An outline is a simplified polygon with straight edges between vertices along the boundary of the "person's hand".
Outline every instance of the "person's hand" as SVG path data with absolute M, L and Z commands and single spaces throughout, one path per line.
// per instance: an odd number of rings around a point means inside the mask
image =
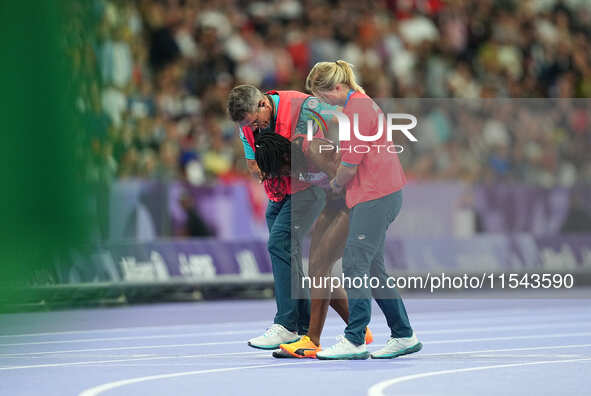
M 336 182 L 336 178 L 333 178 L 329 183 L 331 191 L 336 194 L 339 194 L 342 190 L 343 188 L 344 187 Z
M 341 199 L 343 199 L 345 198 L 344 194 L 344 190 L 339 193 L 334 193 L 330 187 L 326 190 L 326 200 L 329 201 Z

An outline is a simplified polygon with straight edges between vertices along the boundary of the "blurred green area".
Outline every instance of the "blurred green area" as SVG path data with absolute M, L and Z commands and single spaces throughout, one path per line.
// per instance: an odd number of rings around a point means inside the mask
M 0 5 L 0 15 L 3 25 L 0 43 L 3 52 L 0 64 L 1 125 L 0 166 L 0 268 L 0 308 L 25 300 L 32 284 L 52 284 L 54 260 L 70 247 L 87 243 L 91 226 L 88 213 L 89 187 L 85 183 L 86 165 L 88 161 L 82 115 L 78 110 L 85 84 L 97 77 L 82 66 L 84 48 L 93 38 L 88 36 L 94 30 L 83 28 L 92 18 L 92 9 L 84 5 L 85 1 L 67 0 L 2 1 Z

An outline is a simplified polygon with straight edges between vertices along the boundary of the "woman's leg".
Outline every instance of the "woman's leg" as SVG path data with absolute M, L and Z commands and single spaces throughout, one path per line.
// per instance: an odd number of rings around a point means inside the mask
M 308 291 L 301 287 L 302 279 L 304 275 L 303 271 L 302 256 L 302 241 L 304 237 L 313 227 L 317 219 L 324 209 L 326 205 L 326 195 L 325 191 L 315 186 L 308 187 L 308 189 L 294 193 L 291 197 L 291 224 L 292 228 L 291 237 L 291 286 L 288 291 L 293 299 L 297 300 L 298 313 L 297 328 L 298 334 L 307 334 L 310 318 L 310 297 Z
M 312 279 L 314 285 L 323 285 L 323 280 L 330 276 L 333 265 L 342 255 L 347 236 L 349 219 L 348 213 L 344 210 L 336 210 L 329 208 L 319 217 L 312 235 L 312 245 L 310 251 L 309 275 Z M 311 311 L 308 335 L 313 342 L 318 345 L 327 314 L 329 303 L 347 324 L 349 316 L 347 296 L 345 290 L 341 287 L 334 289 L 331 294 L 329 287 L 311 287 Z

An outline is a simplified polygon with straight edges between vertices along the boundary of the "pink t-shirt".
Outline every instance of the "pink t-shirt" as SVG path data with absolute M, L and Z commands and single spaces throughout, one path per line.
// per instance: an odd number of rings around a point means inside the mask
M 349 98 L 342 112 L 349 118 L 351 128 L 350 141 L 340 141 L 340 149 L 342 153 L 341 161 L 347 166 L 357 166 L 357 173 L 346 187 L 346 204 L 350 209 L 359 203 L 377 199 L 402 189 L 406 182 L 406 178 L 394 146 L 397 143 L 387 140 L 386 119 L 385 114 L 381 120 L 384 124 L 381 137 L 374 141 L 362 141 L 354 134 L 354 114 L 358 114 L 359 133 L 364 136 L 373 136 L 377 133 L 379 125 L 379 115 L 383 113 L 376 103 L 368 96 L 359 92 L 354 92 Z

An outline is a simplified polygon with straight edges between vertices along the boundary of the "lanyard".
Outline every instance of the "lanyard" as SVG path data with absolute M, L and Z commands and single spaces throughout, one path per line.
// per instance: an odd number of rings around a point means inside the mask
M 351 95 L 356 92 L 353 90 L 349 90 L 349 92 L 348 92 L 346 100 L 343 106 L 343 110 L 345 108 L 349 100 Z

